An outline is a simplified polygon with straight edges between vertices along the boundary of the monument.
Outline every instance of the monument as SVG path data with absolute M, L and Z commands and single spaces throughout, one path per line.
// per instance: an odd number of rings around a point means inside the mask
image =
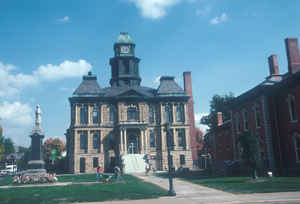
M 30 160 L 28 163 L 28 171 L 35 172 L 46 173 L 45 166 L 45 162 L 43 161 L 42 154 L 42 141 L 44 137 L 44 134 L 41 127 L 41 121 L 42 123 L 41 114 L 41 110 L 39 105 L 36 106 L 35 117 L 35 125 L 30 136 L 31 138 L 31 155 Z

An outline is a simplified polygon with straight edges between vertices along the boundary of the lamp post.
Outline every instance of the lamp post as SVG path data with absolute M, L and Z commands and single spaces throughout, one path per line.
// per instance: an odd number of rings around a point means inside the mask
M 168 159 L 168 170 L 169 184 L 169 188 L 168 195 L 171 196 L 176 196 L 176 193 L 174 189 L 173 182 L 173 167 L 172 163 L 171 154 L 170 152 L 173 144 L 172 145 L 171 138 L 171 131 L 169 127 L 169 123 L 167 123 L 165 124 L 165 128 L 167 139 L 167 143 Z

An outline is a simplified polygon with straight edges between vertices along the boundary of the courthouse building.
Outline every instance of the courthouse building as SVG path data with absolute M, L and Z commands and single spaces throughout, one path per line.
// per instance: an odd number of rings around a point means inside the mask
M 152 88 L 141 86 L 142 77 L 140 77 L 139 66 L 140 59 L 135 56 L 135 45 L 130 36 L 126 33 L 121 33 L 113 47 L 114 53 L 114 57 L 110 59 L 111 72 L 110 87 L 101 88 L 97 81 L 97 77 L 90 72 L 83 79 L 80 85 L 69 99 L 71 108 L 71 121 L 66 133 L 68 163 L 70 172 L 76 173 L 85 172 L 95 172 L 98 165 L 104 167 L 105 171 L 110 171 L 116 165 L 120 165 L 126 155 L 132 154 L 144 156 L 145 160 L 150 162 L 156 170 L 163 170 L 167 168 L 167 150 L 166 133 L 164 124 L 168 123 L 171 129 L 172 157 L 173 166 L 177 168 L 181 167 L 186 168 L 192 167 L 191 138 L 194 131 L 194 119 L 192 97 L 191 75 L 190 72 L 183 72 L 184 82 L 184 90 L 179 86 L 171 76 L 164 76 L 160 78 L 160 84 L 158 88 Z

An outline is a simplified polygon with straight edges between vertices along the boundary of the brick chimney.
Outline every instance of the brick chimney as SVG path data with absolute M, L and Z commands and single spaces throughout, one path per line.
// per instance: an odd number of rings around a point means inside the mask
M 279 75 L 279 71 L 278 60 L 277 55 L 272 55 L 270 56 L 269 56 L 268 60 L 269 64 L 269 68 L 270 76 L 273 75 Z
M 222 112 L 217 112 L 217 114 L 218 126 L 220 126 L 224 123 L 223 122 Z
M 187 103 L 187 114 L 189 119 L 190 127 L 190 141 L 192 149 L 192 158 L 194 161 L 198 159 L 197 156 L 197 148 L 196 150 L 195 144 L 197 144 L 196 137 L 195 121 L 194 110 L 194 106 L 192 89 L 191 74 L 191 72 L 185 72 L 183 73 L 184 85 L 184 90 L 189 97 L 190 95 L 190 97 Z
M 298 42 L 297 38 L 287 38 L 286 40 L 285 38 L 286 49 L 288 61 L 288 69 L 289 73 L 294 73 L 300 70 L 300 58 L 299 53 Z

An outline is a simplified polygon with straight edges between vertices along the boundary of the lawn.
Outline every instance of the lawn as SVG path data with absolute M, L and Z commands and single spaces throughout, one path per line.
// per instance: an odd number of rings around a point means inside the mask
M 249 177 L 233 177 L 211 178 L 201 178 L 197 179 L 189 178 L 184 178 L 184 177 L 180 179 L 186 180 L 190 182 L 203 185 L 209 187 L 229 192 L 236 193 L 262 193 L 277 192 L 300 191 L 300 177 L 286 177 L 260 178 L 256 180 L 256 181 Z
M 96 174 L 85 174 L 77 175 L 75 176 L 70 174 L 70 175 L 57 176 L 59 182 L 95 182 L 96 180 Z
M 85 185 L 77 184 L 65 186 L 41 187 L 12 188 L 8 189 L 0 189 L 0 203 L 3 204 L 37 204 L 41 203 L 46 204 L 54 203 L 57 204 L 61 203 L 82 202 L 97 202 L 111 200 L 137 199 L 156 198 L 162 196 L 167 196 L 167 191 L 164 190 L 156 186 L 142 181 L 132 176 L 128 175 L 124 175 L 123 178 L 125 182 L 118 183 L 104 184 L 93 184 Z M 89 178 L 85 180 L 79 174 L 79 178 L 81 177 L 81 181 L 87 182 Z M 72 179 L 76 181 L 76 178 Z

